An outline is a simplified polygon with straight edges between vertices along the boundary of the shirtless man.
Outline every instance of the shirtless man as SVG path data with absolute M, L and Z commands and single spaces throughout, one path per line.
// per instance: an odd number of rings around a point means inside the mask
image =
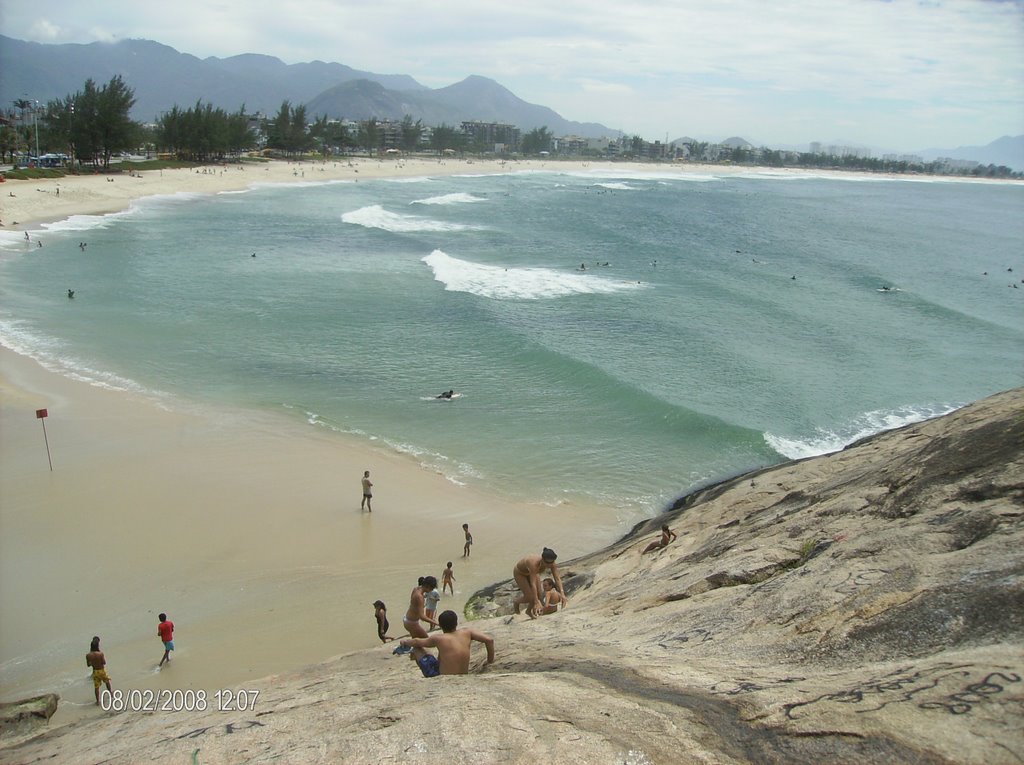
M 362 488 L 362 492 L 361 511 L 364 507 L 370 512 L 372 512 L 372 507 L 371 503 L 372 497 L 372 488 L 373 484 L 370 479 L 370 471 L 366 470 L 361 480 Z
M 100 637 L 94 636 L 91 642 L 90 650 L 86 657 L 86 664 L 93 670 L 92 677 L 94 684 L 94 689 L 97 706 L 100 704 L 100 685 L 105 684 L 108 693 L 112 693 L 111 681 L 105 668 L 106 663 L 104 653 L 99 649 Z
M 439 675 L 468 674 L 472 641 L 482 642 L 487 648 L 487 664 L 494 663 L 494 639 L 486 634 L 470 628 L 457 629 L 458 617 L 454 611 L 448 610 L 440 615 L 439 619 L 442 632 L 429 637 L 402 639 L 401 646 L 413 648 L 411 658 L 416 662 L 425 677 L 435 677 Z M 427 653 L 426 648 L 437 648 L 437 656 Z
M 541 555 L 529 555 L 520 560 L 514 568 L 513 573 L 514 579 L 523 594 L 514 601 L 515 612 L 519 613 L 521 604 L 528 604 L 527 613 L 532 619 L 541 613 L 544 598 L 540 575 L 545 569 L 549 570 L 554 581 L 558 593 L 562 599 L 563 608 L 568 606 L 568 600 L 565 596 L 564 590 L 556 563 L 557 556 L 555 552 L 549 548 L 544 548 Z
M 419 585 L 412 590 L 410 597 L 410 605 L 407 613 L 403 618 L 403 625 L 412 638 L 427 638 L 428 633 L 421 625 L 420 621 L 426 621 L 436 628 L 439 623 L 425 614 L 425 593 L 436 589 L 437 581 L 434 576 L 426 576 L 419 579 Z

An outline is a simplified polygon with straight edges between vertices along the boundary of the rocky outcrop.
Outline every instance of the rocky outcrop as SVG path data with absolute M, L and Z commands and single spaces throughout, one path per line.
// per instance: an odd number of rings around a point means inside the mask
M 564 565 L 570 608 L 535 620 L 509 615 L 513 587 L 506 581 L 476 595 L 470 609 L 488 617 L 474 624 L 497 639 L 498 660 L 487 668 L 476 654 L 471 675 L 423 680 L 408 661 L 383 648 L 347 655 L 294 674 L 264 679 L 256 709 L 241 712 L 115 715 L 56 731 L 0 752 L 4 762 L 185 761 L 195 753 L 195 762 L 496 763 L 860 763 L 1022 763 L 1024 755 L 1024 389 L 991 397 L 945 417 L 870 438 L 833 455 L 786 464 L 704 488 L 610 547 Z M 664 521 L 674 527 L 679 540 L 653 554 L 640 554 Z
M 34 733 L 48 722 L 57 709 L 59 698 L 57 694 L 50 693 L 15 702 L 0 703 L 0 741 L 6 738 L 12 738 Z

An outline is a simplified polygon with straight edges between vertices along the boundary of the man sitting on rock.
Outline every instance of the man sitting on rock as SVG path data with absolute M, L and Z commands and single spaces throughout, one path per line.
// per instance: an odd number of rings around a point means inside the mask
M 488 635 L 470 628 L 457 629 L 459 616 L 453 611 L 447 610 L 438 617 L 438 622 L 442 630 L 442 634 L 435 633 L 425 638 L 408 638 L 401 640 L 401 646 L 414 648 L 410 657 L 417 663 L 425 677 L 433 677 L 443 674 L 468 674 L 472 641 L 482 642 L 487 648 L 487 664 L 494 662 L 494 639 Z M 437 657 L 427 651 L 427 648 L 437 648 Z

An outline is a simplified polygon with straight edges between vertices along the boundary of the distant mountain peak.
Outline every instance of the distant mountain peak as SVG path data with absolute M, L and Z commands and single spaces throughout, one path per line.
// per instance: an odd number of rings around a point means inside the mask
M 429 125 L 456 124 L 471 120 L 502 122 L 527 130 L 545 126 L 556 135 L 613 136 L 619 133 L 599 124 L 570 122 L 548 107 L 527 103 L 495 80 L 475 74 L 445 88 L 430 90 L 408 75 L 385 75 L 359 71 L 338 63 L 313 62 L 286 64 L 276 57 L 257 53 L 245 53 L 225 58 L 211 57 L 202 59 L 151 40 L 135 39 L 83 45 L 29 43 L 0 36 L 0 100 L 9 102 L 26 92 L 43 103 L 79 91 L 87 77 L 101 84 L 120 74 L 137 98 L 132 117 L 148 122 L 176 105 L 186 107 L 200 101 L 232 112 L 244 104 L 250 112 L 276 113 L 283 101 L 306 105 L 310 117 L 322 115 L 360 120 L 372 117 L 401 120 L 407 114 Z

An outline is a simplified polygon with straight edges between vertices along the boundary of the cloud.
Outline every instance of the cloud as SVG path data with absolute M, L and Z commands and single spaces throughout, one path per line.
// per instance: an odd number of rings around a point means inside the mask
M 573 120 L 637 123 L 629 129 L 661 136 L 676 125 L 691 135 L 735 119 L 772 132 L 770 139 L 810 140 L 811 131 L 826 133 L 853 121 L 875 136 L 891 132 L 901 142 L 915 132 L 941 142 L 941 134 L 963 134 L 964 141 L 985 142 L 984 134 L 1019 133 L 1024 125 L 1024 8 L 1020 2 L 884 0 L 632 0 L 628 3 L 608 0 L 519 0 L 507 8 L 472 0 L 453 0 L 431 8 L 414 0 L 279 0 L 274 5 L 223 0 L 176 0 L 172 15 L 159 5 L 123 0 L 92 0 L 88 4 L 59 0 L 6 0 L 2 32 L 10 36 L 46 42 L 132 37 L 153 39 L 199 57 L 262 53 L 293 63 L 315 60 L 336 61 L 366 71 L 409 74 L 430 87 L 446 86 L 475 73 L 495 79 L 529 102 L 547 105 Z M 927 114 L 947 114 L 942 125 L 928 123 Z M 745 124 L 732 123 L 726 134 L 742 133 Z M 42 20 L 60 18 L 60 26 Z
M 50 42 L 57 42 L 62 40 L 63 34 L 62 29 L 46 19 L 38 19 L 30 28 L 29 33 L 32 40 L 45 43 Z

